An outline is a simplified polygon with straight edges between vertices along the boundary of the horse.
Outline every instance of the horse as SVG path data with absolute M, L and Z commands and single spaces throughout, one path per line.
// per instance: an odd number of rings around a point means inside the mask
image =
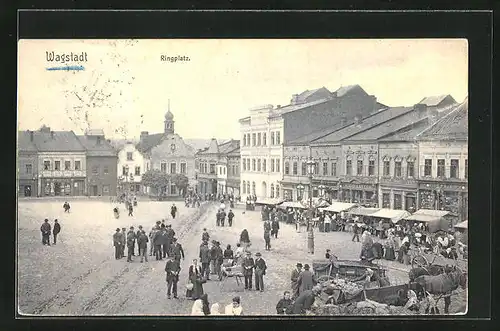
M 441 274 L 445 272 L 444 267 L 439 265 L 430 265 L 426 267 L 419 267 L 413 268 L 408 272 L 410 282 L 414 282 L 417 277 L 425 275 L 430 276 L 435 276 Z
M 417 290 L 420 292 L 424 291 L 433 295 L 439 295 L 438 301 L 441 296 L 443 296 L 445 305 L 444 310 L 446 315 L 449 311 L 449 307 L 451 303 L 451 293 L 459 287 L 465 290 L 467 283 L 467 274 L 463 272 L 458 268 L 454 267 L 451 268 L 447 267 L 444 273 L 437 275 L 423 275 L 416 277 L 414 281 L 418 286 Z

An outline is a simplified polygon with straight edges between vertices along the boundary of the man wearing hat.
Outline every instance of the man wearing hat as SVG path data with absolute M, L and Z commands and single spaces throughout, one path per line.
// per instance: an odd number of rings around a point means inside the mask
M 293 314 L 301 315 L 305 315 L 307 311 L 309 311 L 314 303 L 315 301 L 316 296 L 318 296 L 321 292 L 321 288 L 317 286 L 316 285 L 313 289 L 302 292 L 299 296 L 295 301 L 293 305 Z
M 122 252 L 121 243 L 121 239 L 120 228 L 117 228 L 115 233 L 113 236 L 113 244 L 115 248 L 115 259 L 117 259 L 117 260 L 121 258 L 121 250 Z
M 178 284 L 180 269 L 181 271 L 180 264 L 174 259 L 173 255 L 169 256 L 165 267 L 167 286 L 167 298 L 169 299 L 171 298 L 171 294 L 173 294 L 174 298 L 177 298 L 177 282 Z
M 121 241 L 121 256 L 122 258 L 125 257 L 125 250 L 127 238 L 127 234 L 126 229 L 127 228 L 123 227 L 121 233 L 120 239 Z
M 254 261 L 255 275 L 255 287 L 257 291 L 259 291 L 263 292 L 264 290 L 264 285 L 263 276 L 265 275 L 267 267 L 265 262 L 261 257 L 261 253 L 259 252 L 254 256 L 256 256 L 255 263 Z
M 251 252 L 247 251 L 246 256 L 243 260 L 242 267 L 243 267 L 243 271 L 245 282 L 245 289 L 247 289 L 251 290 L 252 288 L 252 283 L 253 269 L 255 265 L 254 259 L 251 256 Z
M 142 224 L 141 226 L 140 224 L 136 233 L 137 244 L 138 248 L 138 256 L 141 256 L 141 247 L 139 246 L 139 242 L 138 240 L 143 230 Z
M 208 233 L 206 228 L 203 228 L 202 239 L 202 241 L 204 241 L 208 242 L 210 238 L 210 235 Z
M 134 227 L 130 227 L 130 230 L 127 235 L 127 262 L 132 262 L 132 259 L 135 241 L 135 236 Z
M 300 294 L 307 290 L 312 290 L 312 289 L 317 283 L 315 276 L 310 270 L 310 266 L 306 263 L 304 266 L 304 271 L 301 272 L 298 278 L 297 282 L 299 286 L 299 294 Z
M 178 244 L 177 238 L 174 237 L 172 240 L 173 244 L 172 242 L 171 251 L 170 249 L 171 254 L 175 260 L 176 262 L 180 264 L 180 260 L 185 258 L 183 249 L 181 244 L 179 242 Z
M 296 267 L 292 272 L 291 275 L 291 282 L 292 294 L 292 298 L 297 298 L 299 295 L 299 288 L 298 279 L 302 271 L 302 264 L 297 262 Z
M 145 232 L 144 230 L 141 230 L 137 238 L 137 240 L 139 255 L 141 257 L 141 261 L 139 262 L 143 263 L 144 258 L 146 262 L 148 262 L 147 251 L 147 244 L 149 241 L 148 237 Z
M 210 250 L 206 241 L 203 241 L 201 247 L 200 245 L 199 259 L 202 265 L 201 269 L 202 275 L 206 280 L 210 280 L 210 263 L 211 259 Z

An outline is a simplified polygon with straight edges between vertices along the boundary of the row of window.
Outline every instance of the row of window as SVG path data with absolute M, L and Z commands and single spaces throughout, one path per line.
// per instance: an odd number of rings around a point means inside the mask
M 451 159 L 450 161 L 449 174 L 449 178 L 459 178 L 459 170 L 460 168 L 458 159 Z M 445 163 L 445 159 L 437 159 L 437 172 L 436 177 L 442 178 L 446 178 Z M 424 177 L 432 177 L 432 173 L 433 161 L 432 159 L 424 159 Z M 464 163 L 465 169 L 465 178 L 469 177 L 468 176 L 468 159 L 466 159 Z
M 267 133 L 265 132 L 261 132 L 257 133 L 252 133 L 244 134 L 243 137 L 243 146 L 266 146 L 268 145 L 267 138 Z M 270 134 L 270 145 L 272 146 L 281 144 L 281 140 L 280 131 L 272 131 Z
M 141 174 L 141 168 L 140 166 L 136 166 L 134 170 L 135 170 L 134 173 L 135 176 L 140 176 Z M 127 167 L 123 167 L 122 170 L 122 175 L 125 176 L 129 176 L 129 169 Z
M 203 174 L 216 174 L 216 164 L 214 163 L 210 164 L 206 163 L 200 163 L 199 166 L 199 172 Z
M 242 161 L 242 165 L 243 171 L 249 171 L 266 172 L 268 171 L 267 164 L 267 160 L 265 159 L 257 159 L 243 158 Z M 270 167 L 269 171 L 272 172 L 280 172 L 280 160 L 279 158 L 277 159 L 271 159 L 270 162 Z
M 61 161 L 56 161 L 55 160 L 53 164 L 52 163 L 51 161 L 44 161 L 43 165 L 43 169 L 46 170 L 54 170 L 58 171 L 62 170 L 61 167 Z M 81 170 L 81 161 L 74 161 L 74 169 L 71 168 L 71 161 L 64 161 L 64 170 Z M 32 169 L 32 165 L 30 164 L 29 164 L 29 168 L 26 164 L 26 173 L 28 173 L 31 173 Z M 30 171 L 28 172 L 28 167 Z
M 231 165 L 227 167 L 228 171 L 228 175 L 231 176 L 237 176 L 238 174 L 238 166 L 236 165 Z M 219 175 L 226 175 L 226 167 L 222 166 L 219 169 Z
M 255 195 L 256 193 L 256 183 L 254 182 L 246 181 L 242 181 L 242 186 L 241 190 L 243 194 L 251 194 Z M 270 187 L 270 198 L 279 198 L 280 196 L 280 188 L 279 184 L 271 184 Z M 264 181 L 262 186 L 267 187 L 266 183 Z
M 170 174 L 176 174 L 177 172 L 177 163 L 173 162 L 171 162 L 170 165 Z M 180 174 L 186 174 L 187 172 L 187 164 L 183 162 L 181 163 L 180 164 Z M 161 162 L 161 166 L 160 170 L 165 173 L 167 173 L 167 163 L 165 162 Z
M 330 175 L 336 177 L 337 175 L 337 162 L 332 162 L 329 166 L 329 162 L 323 162 L 321 168 L 321 176 L 328 176 Z M 286 160 L 284 169 L 285 175 L 299 175 L 299 162 L 296 161 L 292 162 L 292 169 L 290 169 L 290 162 Z M 300 169 L 301 167 L 300 175 L 304 176 L 308 175 L 307 170 L 307 162 L 300 162 Z M 313 173 L 315 175 L 320 175 L 320 162 L 315 162 Z

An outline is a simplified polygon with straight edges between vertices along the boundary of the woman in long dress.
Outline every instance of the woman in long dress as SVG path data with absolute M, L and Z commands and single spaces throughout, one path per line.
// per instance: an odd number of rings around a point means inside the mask
M 201 267 L 197 264 L 197 259 L 193 259 L 193 263 L 192 264 L 189 268 L 189 283 L 192 284 L 192 290 L 188 289 L 186 292 L 186 297 L 195 300 L 199 299 L 204 293 L 203 291 Z

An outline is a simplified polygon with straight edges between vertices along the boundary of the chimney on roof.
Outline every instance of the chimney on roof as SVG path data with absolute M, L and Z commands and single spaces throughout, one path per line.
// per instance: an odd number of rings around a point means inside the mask
M 293 93 L 292 98 L 290 103 L 293 105 L 296 105 L 298 102 L 299 101 L 298 94 L 294 94 Z
M 30 141 L 33 142 L 34 140 L 34 132 L 29 130 L 28 131 L 30 135 Z
M 148 134 L 148 131 L 142 131 L 140 135 L 140 137 L 141 141 L 144 137 L 148 136 L 149 132 Z
M 50 127 L 48 127 L 44 125 L 40 128 L 40 132 L 44 132 L 47 133 L 51 132 L 51 131 Z

